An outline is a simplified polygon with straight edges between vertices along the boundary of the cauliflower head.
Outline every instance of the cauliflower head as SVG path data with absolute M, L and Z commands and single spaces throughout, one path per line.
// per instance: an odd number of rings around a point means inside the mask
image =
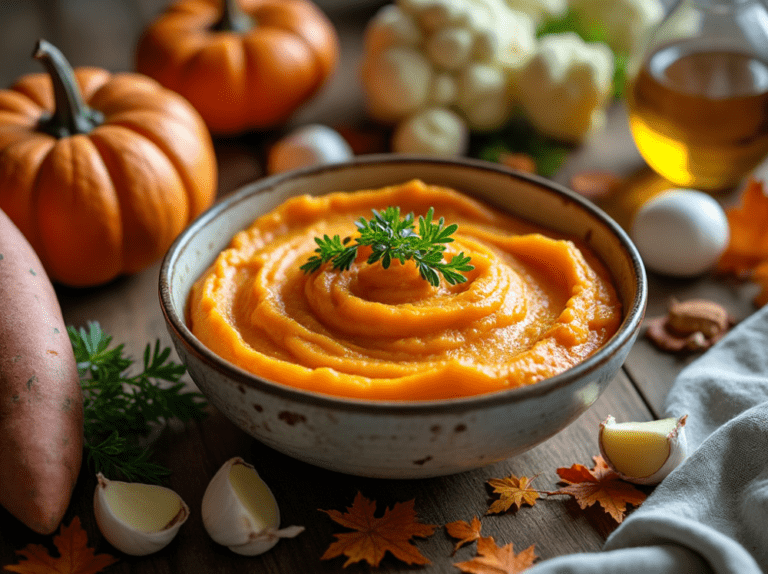
M 402 142 L 410 142 L 406 148 L 417 147 L 426 153 L 430 151 L 423 134 L 439 128 L 441 134 L 440 143 L 432 151 L 437 155 L 447 155 L 446 150 L 464 149 L 468 130 L 491 130 L 502 126 L 509 118 L 515 106 L 510 90 L 509 76 L 511 71 L 522 68 L 536 50 L 535 23 L 527 14 L 509 8 L 505 0 L 399 0 L 381 8 L 368 24 L 365 32 L 361 76 L 368 112 L 373 118 L 396 126 L 397 137 L 393 140 L 394 152 Z M 455 138 L 449 146 L 444 138 L 450 135 Z
M 614 54 L 605 43 L 588 43 L 575 33 L 567 32 L 559 34 L 547 34 L 540 39 L 538 50 L 517 76 L 517 88 L 521 104 L 526 116 L 537 129 L 546 136 L 566 142 L 576 143 L 582 140 L 591 132 L 602 127 L 606 120 L 605 109 L 612 95 L 614 64 Z
M 665 9 L 662 0 L 571 0 L 570 8 L 575 16 L 589 25 L 602 28 L 605 33 L 606 41 L 615 52 L 630 55 L 634 55 L 641 48 L 643 43 L 652 31 L 664 19 Z

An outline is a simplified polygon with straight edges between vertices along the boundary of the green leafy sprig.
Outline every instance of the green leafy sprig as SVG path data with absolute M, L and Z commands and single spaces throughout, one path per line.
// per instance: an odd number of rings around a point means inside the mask
M 171 348 L 161 349 L 159 339 L 153 347 L 148 344 L 144 350 L 142 370 L 134 374 L 128 374 L 135 361 L 124 355 L 124 344 L 110 347 L 112 337 L 104 333 L 97 322 L 90 322 L 87 329 L 68 327 L 68 332 L 73 348 L 83 392 L 85 449 L 87 462 L 94 472 L 101 472 L 109 477 L 141 482 L 158 483 L 171 472 L 167 468 L 152 461 L 152 450 L 140 443 L 153 429 L 153 425 L 161 425 L 174 418 L 184 422 L 204 417 L 206 403 L 201 393 L 184 390 L 185 384 L 180 380 L 186 370 L 184 366 L 169 360 Z
M 338 235 L 315 238 L 317 245 L 315 252 L 300 268 L 306 273 L 316 272 L 324 263 L 331 262 L 333 269 L 348 270 L 356 259 L 359 246 L 369 246 L 372 250 L 366 262 L 370 264 L 380 261 L 383 268 L 387 270 L 394 259 L 402 263 L 412 259 L 417 266 L 421 277 L 434 286 L 439 286 L 441 276 L 451 285 L 467 281 L 464 273 L 475 268 L 469 264 L 470 258 L 462 252 L 452 257 L 451 261 L 443 261 L 443 255 L 447 244 L 454 241 L 452 236 L 458 228 L 457 223 L 446 226 L 443 217 L 434 223 L 434 209 L 430 208 L 425 216 L 418 216 L 419 232 L 415 231 L 414 214 L 410 213 L 401 219 L 399 207 L 388 207 L 383 211 L 372 210 L 374 218 L 367 220 L 362 217 L 354 223 L 360 234 L 353 240 L 350 236 L 343 239 Z
M 529 155 L 534 159 L 536 166 L 536 173 L 546 177 L 552 177 L 560 168 L 574 145 L 560 143 L 538 132 L 528 120 L 520 113 L 516 113 L 505 126 L 493 132 L 473 134 L 470 143 L 470 155 L 490 162 L 500 162 L 504 153 L 521 153 Z

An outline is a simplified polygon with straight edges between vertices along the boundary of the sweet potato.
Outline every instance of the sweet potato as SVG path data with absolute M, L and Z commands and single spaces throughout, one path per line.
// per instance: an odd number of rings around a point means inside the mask
M 83 400 L 75 359 L 55 291 L 34 250 L 5 213 L 0 210 L 0 504 L 31 529 L 42 534 L 49 534 L 57 528 L 68 506 L 81 465 L 83 448 Z

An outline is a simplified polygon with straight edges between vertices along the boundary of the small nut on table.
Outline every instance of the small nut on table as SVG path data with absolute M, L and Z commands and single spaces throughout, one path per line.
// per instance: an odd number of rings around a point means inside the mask
M 570 180 L 570 187 L 576 192 L 586 198 L 595 201 L 607 199 L 614 195 L 620 188 L 623 183 L 623 179 L 619 176 L 611 172 L 594 170 L 580 172 L 573 175 Z
M 535 159 L 531 155 L 523 153 L 514 153 L 508 152 L 506 153 L 502 153 L 499 158 L 499 163 L 513 169 L 527 173 L 537 173 L 537 167 Z
M 659 349 L 670 352 L 687 352 L 705 350 L 714 344 L 736 323 L 725 308 L 715 302 L 701 299 L 697 299 L 681 302 L 673 299 L 670 303 L 667 316 L 652 318 L 647 325 L 646 335 Z

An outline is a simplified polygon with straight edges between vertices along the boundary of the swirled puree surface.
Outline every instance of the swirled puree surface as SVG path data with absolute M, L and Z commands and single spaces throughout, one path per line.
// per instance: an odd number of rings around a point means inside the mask
M 590 356 L 617 330 L 621 319 L 620 303 L 606 271 L 594 255 L 569 240 L 552 238 L 546 230 L 512 217 L 453 190 L 415 181 L 381 189 L 292 198 L 236 235 L 192 289 L 188 313 L 191 329 L 203 344 L 228 361 L 271 381 L 324 394 L 374 400 L 414 401 L 475 395 L 531 384 L 561 372 Z M 461 251 L 470 256 L 474 270 L 465 273 L 468 281 L 451 286 L 443 279 L 436 288 L 422 278 L 413 262 L 393 261 L 389 268 L 366 263 L 370 248 L 359 248 L 357 260 L 348 271 L 334 270 L 329 262 L 310 275 L 299 269 L 316 250 L 315 236 L 356 236 L 355 220 L 397 205 L 403 214 L 425 215 L 430 207 L 449 224 L 459 225 L 445 252 L 445 261 Z

